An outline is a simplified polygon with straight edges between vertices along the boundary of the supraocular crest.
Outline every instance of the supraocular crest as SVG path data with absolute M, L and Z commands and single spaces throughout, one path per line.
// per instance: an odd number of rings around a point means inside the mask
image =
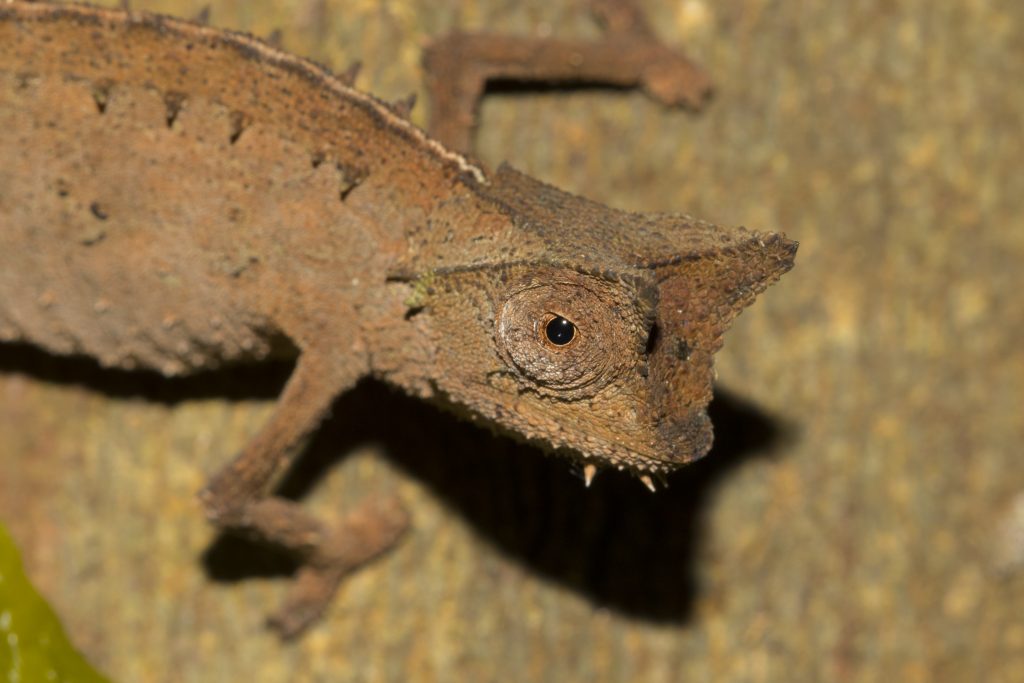
M 543 273 L 512 283 L 499 303 L 495 322 L 499 351 L 529 386 L 543 393 L 566 398 L 584 398 L 595 394 L 612 382 L 633 370 L 640 359 L 636 358 L 637 339 L 645 334 L 643 317 L 623 285 L 592 276 L 563 273 Z M 572 325 L 570 334 L 562 320 Z

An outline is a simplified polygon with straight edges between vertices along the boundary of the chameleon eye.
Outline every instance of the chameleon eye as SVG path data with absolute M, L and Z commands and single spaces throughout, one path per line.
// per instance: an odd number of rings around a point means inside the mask
M 495 318 L 498 346 L 513 371 L 526 386 L 541 393 L 566 398 L 591 396 L 632 369 L 637 361 L 632 354 L 643 320 L 623 317 L 623 311 L 631 311 L 628 291 L 618 289 L 617 285 L 597 278 L 558 270 L 547 272 L 541 270 L 512 285 Z
M 545 327 L 545 333 L 548 340 L 553 344 L 557 346 L 563 346 L 570 343 L 576 337 L 576 327 L 572 322 L 561 316 L 554 316 L 548 322 Z

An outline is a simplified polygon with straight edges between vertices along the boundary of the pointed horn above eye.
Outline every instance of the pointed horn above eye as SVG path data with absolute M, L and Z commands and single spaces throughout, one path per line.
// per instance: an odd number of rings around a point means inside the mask
M 788 239 L 780 234 L 757 235 L 738 247 L 734 258 L 723 259 L 725 268 L 718 274 L 728 303 L 738 311 L 752 302 L 755 297 L 793 267 L 798 246 L 798 242 Z
M 750 251 L 758 253 L 761 258 L 760 266 L 764 277 L 777 278 L 793 267 L 799 243 L 778 233 L 765 234 L 748 243 Z
M 694 320 L 713 315 L 726 324 L 770 285 L 793 267 L 798 243 L 779 234 L 762 234 L 738 230 L 738 235 L 734 236 L 726 234 L 732 242 L 720 247 L 712 245 L 678 261 L 660 266 L 673 282 L 668 287 L 661 285 L 661 296 L 677 303 L 685 301 L 690 309 L 688 319 Z M 673 278 L 669 274 L 674 271 L 679 275 Z

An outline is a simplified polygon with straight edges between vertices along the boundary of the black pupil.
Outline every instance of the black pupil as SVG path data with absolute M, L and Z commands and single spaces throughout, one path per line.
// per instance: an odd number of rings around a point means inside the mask
M 575 327 L 573 323 L 566 319 L 560 316 L 556 316 L 549 321 L 546 327 L 546 335 L 549 341 L 556 345 L 565 345 L 573 340 L 575 333 Z

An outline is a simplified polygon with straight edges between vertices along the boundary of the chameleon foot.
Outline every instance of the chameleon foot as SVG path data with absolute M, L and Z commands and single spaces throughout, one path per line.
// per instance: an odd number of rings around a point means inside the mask
M 282 639 L 291 639 L 301 634 L 308 627 L 318 620 L 335 593 L 345 572 L 332 567 L 321 567 L 305 566 L 300 569 L 294 584 L 291 588 L 284 603 L 278 611 L 267 619 L 268 626 L 277 632 Z
M 319 619 L 336 592 L 341 580 L 351 571 L 390 549 L 409 526 L 409 515 L 396 497 L 392 496 L 382 501 L 366 501 L 346 517 L 341 524 L 314 552 L 299 571 L 296 580 L 280 610 L 268 619 L 268 624 L 284 639 L 294 638 Z

